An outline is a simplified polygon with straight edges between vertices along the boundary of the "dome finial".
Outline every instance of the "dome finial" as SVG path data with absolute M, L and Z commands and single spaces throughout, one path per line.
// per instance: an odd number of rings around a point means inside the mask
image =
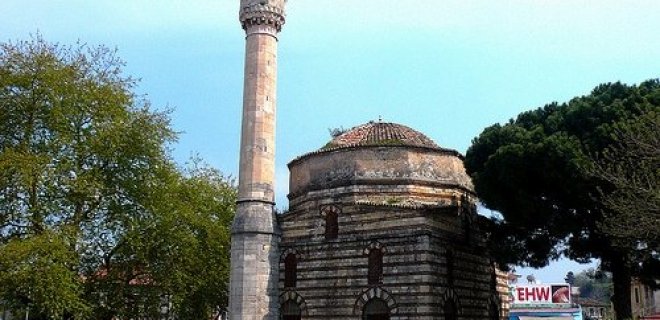
M 378 122 L 382 122 L 382 115 L 379 115 L 378 118 Z

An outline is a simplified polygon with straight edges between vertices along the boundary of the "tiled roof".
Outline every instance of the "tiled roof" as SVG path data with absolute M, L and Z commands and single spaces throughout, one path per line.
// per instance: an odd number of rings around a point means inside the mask
M 322 148 L 322 150 L 336 148 L 359 146 L 399 145 L 402 146 L 413 146 L 440 149 L 439 146 L 425 135 L 409 127 L 400 124 L 383 122 L 373 122 L 373 121 L 352 128 L 335 137 Z

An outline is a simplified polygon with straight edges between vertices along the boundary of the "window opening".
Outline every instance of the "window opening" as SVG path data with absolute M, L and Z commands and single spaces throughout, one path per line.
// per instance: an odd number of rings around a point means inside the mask
M 364 306 L 362 320 L 390 320 L 390 315 L 389 308 L 386 301 L 379 298 L 375 298 L 368 301 Z
M 447 251 L 446 254 L 446 265 L 447 281 L 450 286 L 453 286 L 454 282 L 454 255 L 452 251 Z
M 296 287 L 297 277 L 297 258 L 295 254 L 291 253 L 286 256 L 284 263 L 285 264 L 284 287 Z
M 326 212 L 326 223 L 325 238 L 328 239 L 336 239 L 338 235 L 338 216 L 337 212 L 333 211 L 330 211 Z
M 369 251 L 368 262 L 368 285 L 376 285 L 380 283 L 382 278 L 383 268 L 383 252 L 379 249 L 374 248 Z
M 457 309 L 455 303 L 452 301 L 446 301 L 444 306 L 443 309 L 445 317 L 445 320 L 457 320 Z
M 285 320 L 301 320 L 301 310 L 297 303 L 294 302 L 296 301 L 291 300 L 287 300 L 282 306 L 282 319 Z

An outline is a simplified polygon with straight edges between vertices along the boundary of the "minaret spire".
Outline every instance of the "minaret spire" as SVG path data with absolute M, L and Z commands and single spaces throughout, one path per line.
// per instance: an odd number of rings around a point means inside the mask
M 279 245 L 280 235 L 274 212 L 274 200 L 276 92 L 277 57 L 277 37 L 285 20 L 284 8 L 286 0 L 241 0 L 239 17 L 242 26 L 246 33 L 246 42 L 242 122 L 237 210 L 232 227 L 229 312 L 232 320 L 244 319 L 275 320 L 279 319 L 278 285 L 279 269 Z

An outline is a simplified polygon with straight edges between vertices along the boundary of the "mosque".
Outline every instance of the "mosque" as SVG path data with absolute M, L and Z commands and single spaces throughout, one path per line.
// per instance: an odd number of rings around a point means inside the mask
M 495 268 L 487 255 L 475 204 L 477 200 L 472 184 L 463 166 L 462 155 L 454 150 L 439 146 L 425 135 L 405 125 L 378 121 L 366 123 L 337 134 L 323 147 L 300 156 L 290 162 L 289 211 L 278 215 L 274 214 L 274 167 L 277 45 L 279 33 L 285 21 L 285 0 L 241 0 L 240 21 L 246 33 L 245 77 L 237 210 L 232 230 L 229 319 L 277 320 L 320 319 L 500 319 L 502 313 Z
M 280 248 L 280 298 L 282 319 L 499 319 L 499 306 L 492 270 L 476 220 L 475 197 L 471 183 L 463 168 L 462 157 L 458 152 L 440 147 L 423 134 L 401 124 L 370 122 L 353 128 L 334 138 L 322 148 L 299 157 L 290 162 L 290 211 L 277 217 L 282 233 Z

